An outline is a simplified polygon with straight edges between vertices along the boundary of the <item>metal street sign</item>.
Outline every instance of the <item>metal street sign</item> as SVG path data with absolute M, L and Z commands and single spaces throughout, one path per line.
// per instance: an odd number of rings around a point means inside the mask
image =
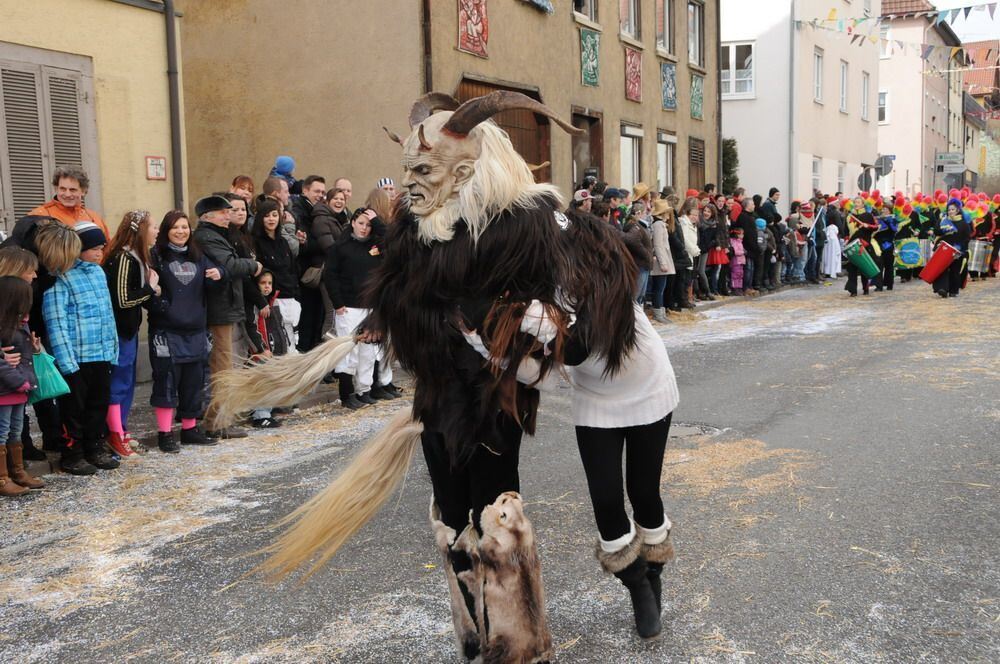
M 962 153 L 952 152 L 947 152 L 943 153 L 938 153 L 935 158 L 935 161 L 939 163 L 952 163 L 964 161 L 964 156 Z
M 876 159 L 875 168 L 879 177 L 884 176 L 892 171 L 893 167 L 893 162 L 894 156 L 884 155 Z
M 965 169 L 965 164 L 955 164 L 949 163 L 943 165 L 942 170 L 943 173 L 964 173 Z

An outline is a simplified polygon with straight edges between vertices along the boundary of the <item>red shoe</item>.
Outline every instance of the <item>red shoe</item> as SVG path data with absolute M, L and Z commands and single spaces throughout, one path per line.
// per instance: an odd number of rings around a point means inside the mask
M 149 450 L 144 444 L 139 441 L 132 438 L 129 432 L 125 432 L 123 438 L 123 442 L 130 447 L 134 454 L 141 455 L 147 453 Z
M 107 440 L 108 444 L 116 454 L 123 458 L 136 454 L 129 445 L 123 439 L 121 435 L 116 432 L 109 432 Z

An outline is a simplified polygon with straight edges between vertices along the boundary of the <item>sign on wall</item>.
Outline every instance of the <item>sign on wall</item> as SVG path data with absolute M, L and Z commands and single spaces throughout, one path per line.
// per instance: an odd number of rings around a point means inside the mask
M 596 87 L 599 85 L 599 63 L 600 41 L 600 33 L 596 31 L 584 28 L 580 28 L 580 35 L 581 63 L 581 71 L 582 83 L 585 86 Z
M 487 47 L 489 33 L 486 0 L 458 0 L 458 50 L 483 58 L 488 58 Z
M 677 106 L 676 64 L 669 62 L 661 62 L 661 86 L 662 106 L 663 110 L 676 110 Z
M 161 156 L 145 156 L 146 170 L 146 180 L 166 180 L 166 158 Z
M 696 75 L 692 75 L 691 84 L 691 114 L 692 118 L 699 119 L 703 119 L 704 76 Z
M 636 102 L 641 102 L 641 52 L 631 48 L 625 47 L 625 74 L 626 98 Z

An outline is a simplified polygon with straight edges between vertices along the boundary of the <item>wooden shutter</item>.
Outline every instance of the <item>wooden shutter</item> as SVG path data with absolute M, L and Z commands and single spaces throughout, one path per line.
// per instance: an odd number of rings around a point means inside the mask
M 0 93 L 3 105 L 3 119 L 2 136 L 7 147 L 5 157 L 9 182 L 3 186 L 10 197 L 5 203 L 12 212 L 15 220 L 46 200 L 46 177 L 44 139 L 42 128 L 43 111 L 40 102 L 39 73 L 11 68 L 2 68 L 0 72 Z
M 691 138 L 689 141 L 689 171 L 688 184 L 689 188 L 701 190 L 705 184 L 705 144 L 704 140 Z
M 52 143 L 52 153 L 55 166 L 70 165 L 83 166 L 80 125 L 79 84 L 76 79 L 55 74 L 50 71 L 46 73 Z

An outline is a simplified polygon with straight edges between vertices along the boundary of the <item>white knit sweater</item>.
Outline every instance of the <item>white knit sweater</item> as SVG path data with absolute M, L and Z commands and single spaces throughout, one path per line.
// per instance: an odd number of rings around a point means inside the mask
M 648 424 L 661 419 L 672 412 L 679 403 L 679 394 L 673 369 L 663 342 L 640 307 L 635 305 L 636 345 L 624 361 L 618 373 L 609 377 L 603 376 L 605 365 L 601 358 L 592 356 L 576 367 L 567 367 L 574 390 L 573 401 L 574 425 L 598 428 L 619 428 Z M 539 366 L 536 360 L 526 360 L 519 369 L 518 377 L 521 382 L 531 383 L 537 375 Z M 554 387 L 554 374 L 550 374 L 537 388 L 547 391 Z

